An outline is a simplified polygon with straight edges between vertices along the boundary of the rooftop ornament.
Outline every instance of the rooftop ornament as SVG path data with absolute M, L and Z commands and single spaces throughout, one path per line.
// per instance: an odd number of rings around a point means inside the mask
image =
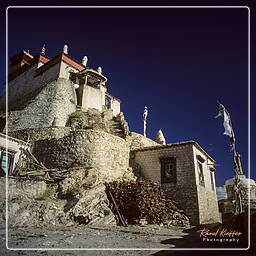
M 160 144 L 165 145 L 166 145 L 166 143 L 165 138 L 161 129 L 159 129 L 157 133 L 155 141 Z
M 146 138 L 146 134 L 147 122 L 148 111 L 147 106 L 145 106 L 143 114 L 143 118 L 144 130 L 143 134 Z
M 44 55 L 45 55 L 45 50 L 46 52 L 45 45 L 46 44 L 44 44 L 41 50 L 41 54 Z
M 63 53 L 68 54 L 68 46 L 66 45 L 64 45 L 63 49 Z
M 86 66 L 88 61 L 88 57 L 86 56 L 84 56 L 82 60 L 82 65 Z
M 102 68 L 100 67 L 99 66 L 97 70 L 99 74 L 102 74 Z

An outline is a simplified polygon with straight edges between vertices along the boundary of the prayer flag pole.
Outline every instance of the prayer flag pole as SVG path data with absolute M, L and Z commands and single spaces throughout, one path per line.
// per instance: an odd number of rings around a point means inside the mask
M 234 183 L 235 201 L 235 205 L 234 214 L 237 215 L 241 213 L 242 211 L 242 199 L 240 181 L 240 176 L 244 174 L 243 173 L 240 158 L 240 154 L 237 153 L 236 148 L 235 142 L 236 142 L 234 133 L 233 129 L 230 115 L 223 105 L 218 102 L 219 104 L 219 112 L 217 116 L 214 118 L 218 118 L 218 117 L 223 115 L 224 119 L 223 125 L 225 130 L 224 135 L 226 135 L 230 137 L 230 153 L 231 151 L 233 155 L 234 173 Z
M 143 114 L 143 123 L 144 125 L 143 134 L 146 138 L 146 134 L 147 122 L 148 111 L 147 106 L 145 106 Z

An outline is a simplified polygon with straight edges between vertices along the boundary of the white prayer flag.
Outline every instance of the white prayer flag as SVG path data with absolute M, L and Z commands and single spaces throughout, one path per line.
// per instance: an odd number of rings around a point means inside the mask
M 231 121 L 230 117 L 224 106 L 221 104 L 219 104 L 219 111 L 218 115 L 214 118 L 217 118 L 222 115 L 223 115 L 224 119 L 223 125 L 225 130 L 223 134 L 229 136 L 229 137 L 234 139 L 234 133 L 232 128 Z
M 223 124 L 225 129 L 224 135 L 226 135 L 230 137 L 233 137 L 234 133 L 233 135 L 233 132 L 231 124 L 230 118 L 226 111 L 224 111 L 223 116 L 224 116 L 224 120 Z

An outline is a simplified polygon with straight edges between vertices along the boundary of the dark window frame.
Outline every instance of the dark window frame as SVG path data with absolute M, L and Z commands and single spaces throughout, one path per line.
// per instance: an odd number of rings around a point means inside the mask
M 204 159 L 197 157 L 197 169 L 199 177 L 199 185 L 200 185 L 204 187 L 205 187 L 205 183 L 204 170 L 203 172 L 204 168 L 203 167 Z
M 105 105 L 107 109 L 111 109 L 112 107 L 112 101 L 111 96 L 110 98 L 107 94 L 105 97 Z
M 210 168 L 210 173 L 211 187 L 213 191 L 215 191 L 214 178 L 214 169 L 212 168 Z
M 1 174 L 2 174 L 1 176 L 7 175 L 11 175 L 12 173 L 14 161 L 14 153 L 7 151 L 6 150 L 1 148 L 0 151 L 1 151 L 0 158 L 0 164 Z M 2 166 L 3 158 L 4 155 L 8 155 L 7 160 L 8 158 L 7 167 L 8 167 L 6 171 L 8 172 L 6 173 L 4 170 Z
M 174 157 L 163 157 L 159 158 L 161 165 L 161 183 L 177 183 L 177 167 L 176 158 Z M 170 167 L 172 167 L 172 174 L 168 174 L 172 176 L 170 176 L 168 177 L 167 175 L 170 170 Z

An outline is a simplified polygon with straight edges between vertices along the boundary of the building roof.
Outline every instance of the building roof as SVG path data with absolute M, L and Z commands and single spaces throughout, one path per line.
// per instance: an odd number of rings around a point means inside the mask
M 8 75 L 8 80 L 9 82 L 17 77 L 26 71 L 39 62 L 45 63 L 49 62 L 50 58 L 42 54 L 39 54 L 35 56 L 29 61 L 21 67 L 15 71 L 14 71 Z M 15 57 L 14 55 L 13 57 Z
M 32 56 L 29 52 L 22 50 L 24 51 L 22 51 L 15 55 L 11 57 L 10 56 L 11 65 L 15 64 L 23 59 L 27 61 L 33 58 L 33 54 Z
M 43 54 L 39 54 L 33 57 L 33 56 L 25 51 L 22 51 L 22 52 L 15 55 L 10 58 L 11 61 L 14 61 L 19 58 L 23 55 L 29 56 L 28 60 L 27 58 L 27 63 L 15 71 L 14 71 L 8 75 L 8 81 L 10 81 L 14 79 L 26 71 L 39 62 L 41 62 L 45 64 L 37 69 L 36 70 L 36 76 L 41 74 L 47 70 L 51 67 L 60 62 L 63 61 L 68 64 L 72 67 L 79 71 L 85 70 L 85 66 L 81 64 L 81 63 L 70 56 L 64 53 L 61 53 L 51 59 Z
M 26 145 L 31 147 L 31 144 L 22 140 L 9 136 L 3 133 L 0 133 L 0 139 L 1 137 L 8 140 L 14 141 L 20 144 Z
M 105 94 L 110 97 L 111 97 L 121 103 L 122 101 L 118 98 L 114 96 L 108 92 L 105 93 Z
M 133 152 L 149 151 L 168 148 L 175 147 L 177 147 L 187 145 L 193 145 L 200 151 L 208 157 L 208 158 L 214 162 L 216 162 L 212 157 L 208 155 L 208 153 L 204 150 L 203 149 L 197 142 L 193 141 L 184 141 L 186 142 L 171 143 L 173 144 L 159 145 L 146 147 L 138 149 L 133 150 Z
M 45 64 L 37 69 L 36 70 L 36 76 L 40 75 L 53 66 L 62 61 L 68 64 L 72 67 L 79 71 L 81 71 L 85 69 L 86 67 L 76 60 L 68 55 L 64 53 L 60 53 Z

